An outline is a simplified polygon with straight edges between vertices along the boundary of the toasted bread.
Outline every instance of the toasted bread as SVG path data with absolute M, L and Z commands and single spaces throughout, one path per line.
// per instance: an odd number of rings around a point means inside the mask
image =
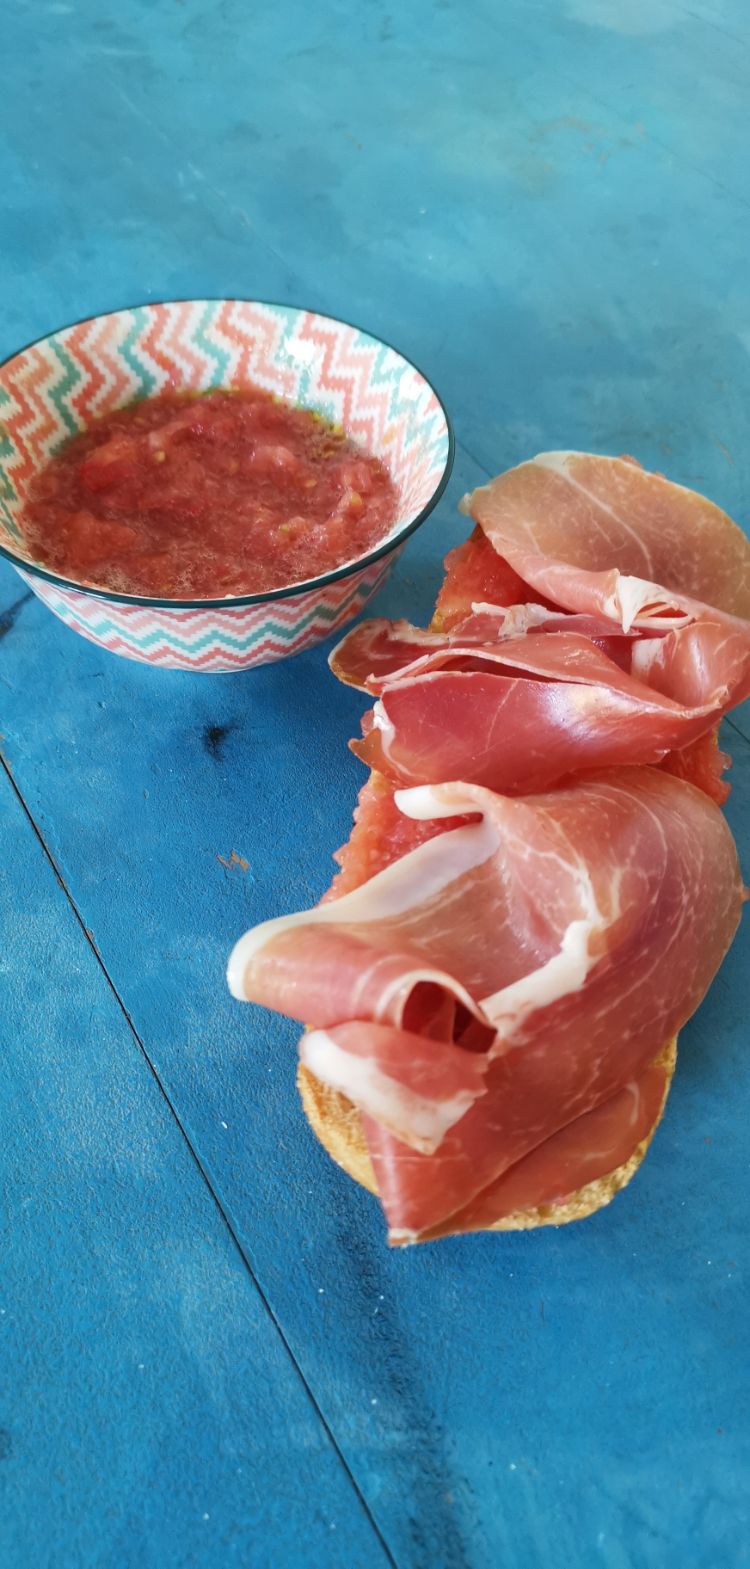
M 504 1216 L 485 1229 L 495 1231 L 520 1230 L 549 1225 L 559 1225 L 584 1218 L 610 1203 L 615 1196 L 633 1177 L 645 1155 L 663 1113 L 676 1063 L 677 1046 L 676 1037 L 664 1046 L 654 1061 L 665 1068 L 667 1075 L 664 1094 L 659 1113 L 647 1136 L 641 1141 L 626 1162 L 568 1195 L 562 1201 L 515 1212 Z M 316 1135 L 331 1158 L 357 1182 L 372 1193 L 378 1192 L 362 1128 L 360 1114 L 348 1099 L 324 1085 L 301 1063 L 298 1070 L 298 1085 L 305 1113 Z
M 642 1139 L 626 1162 L 566 1196 L 564 1200 L 506 1214 L 486 1229 L 494 1231 L 524 1230 L 583 1219 L 610 1203 L 619 1191 L 631 1180 L 644 1158 L 662 1116 L 676 1065 L 677 1038 L 667 1043 L 653 1061 L 666 1069 L 665 1089 L 659 1112 L 647 1136 Z M 326 1152 L 351 1178 L 375 1195 L 378 1191 L 357 1108 L 345 1096 L 321 1083 L 302 1063 L 298 1067 L 297 1084 L 306 1116 Z M 478 525 L 470 537 L 447 558 L 448 570 L 429 629 L 441 631 L 446 614 L 451 608 L 451 595 L 456 593 L 467 570 L 472 592 L 464 597 L 491 597 L 492 582 L 488 588 L 488 573 L 508 574 L 508 567 L 487 550 L 487 543 Z M 469 603 L 458 605 L 465 614 Z M 717 765 L 715 771 L 719 779 L 722 768 Z

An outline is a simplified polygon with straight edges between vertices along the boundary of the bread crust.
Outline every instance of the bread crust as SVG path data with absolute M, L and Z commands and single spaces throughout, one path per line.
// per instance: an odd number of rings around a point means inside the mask
M 584 1185 L 560 1202 L 517 1211 L 503 1217 L 490 1226 L 481 1229 L 493 1231 L 518 1231 L 542 1226 L 559 1225 L 583 1219 L 607 1205 L 632 1178 L 646 1154 L 663 1114 L 676 1064 L 677 1042 L 677 1036 L 665 1045 L 652 1061 L 666 1069 L 665 1089 L 658 1114 L 648 1134 L 638 1145 L 628 1160 L 610 1172 Z M 331 1158 L 357 1183 L 376 1196 L 378 1192 L 358 1110 L 346 1097 L 322 1084 L 301 1062 L 298 1067 L 297 1082 L 304 1111 L 315 1134 Z M 431 631 L 441 630 L 440 598 L 448 580 L 446 576 L 430 626 Z M 481 532 L 476 524 L 475 534 Z
M 666 1069 L 665 1089 L 659 1112 L 648 1134 L 638 1145 L 628 1160 L 610 1172 L 584 1185 L 560 1202 L 517 1211 L 505 1216 L 484 1229 L 492 1231 L 516 1231 L 551 1225 L 560 1225 L 583 1219 L 608 1204 L 631 1179 L 641 1164 L 663 1114 L 676 1063 L 677 1041 L 675 1037 L 665 1045 L 653 1061 Z M 373 1194 L 377 1194 L 377 1188 L 358 1110 L 347 1098 L 321 1083 L 304 1065 L 299 1064 L 297 1082 L 305 1113 L 317 1137 L 331 1158 L 354 1180 Z

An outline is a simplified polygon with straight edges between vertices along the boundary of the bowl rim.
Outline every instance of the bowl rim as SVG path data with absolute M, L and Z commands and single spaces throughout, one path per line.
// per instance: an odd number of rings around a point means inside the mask
M 417 372 L 434 396 L 445 422 L 448 446 L 443 472 L 427 503 L 394 537 L 388 539 L 366 555 L 324 574 L 301 582 L 255 594 L 204 599 L 182 599 L 124 594 L 83 584 L 28 561 L 0 542 L 0 555 L 22 571 L 60 588 L 125 606 L 175 610 L 230 610 L 298 597 L 327 586 L 373 565 L 403 544 L 436 507 L 448 484 L 455 459 L 455 435 L 450 415 L 434 384 L 416 363 L 388 340 L 344 318 L 289 302 L 257 299 L 253 297 L 197 295 L 146 300 L 77 318 L 36 337 L 0 361 L 0 374 L 15 359 L 54 336 L 78 326 L 122 313 L 164 305 L 197 304 L 249 304 L 312 315 L 348 328 L 384 346 Z

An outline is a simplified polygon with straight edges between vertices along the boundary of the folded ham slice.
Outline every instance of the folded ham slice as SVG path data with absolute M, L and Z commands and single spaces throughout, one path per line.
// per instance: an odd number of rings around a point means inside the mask
M 600 1106 L 632 1138 L 634 1092 L 659 1049 L 695 1010 L 721 961 L 740 917 L 741 887 L 734 845 L 721 813 L 701 792 L 657 770 L 633 768 L 589 774 L 550 794 L 510 799 L 464 783 L 416 787 L 395 797 L 401 813 L 420 822 L 469 816 L 463 826 L 437 834 L 337 901 L 260 926 L 239 941 L 230 960 L 229 983 L 235 996 L 270 1006 L 316 1027 L 302 1040 L 302 1058 L 320 1078 L 359 1106 L 392 1241 L 404 1242 L 474 1227 L 483 1196 L 535 1152 L 548 1145 L 537 1187 L 566 1191 L 565 1146 L 557 1163 L 552 1140 Z
M 239 941 L 230 960 L 229 982 L 235 996 L 274 1008 L 309 1025 L 299 1047 L 304 1076 L 361 1127 L 383 1205 L 392 1243 L 407 1243 L 473 1230 L 556 1204 L 597 1177 L 628 1171 L 660 1116 L 673 1061 L 661 1051 L 694 1012 L 721 961 L 738 922 L 743 894 L 733 842 L 715 801 L 726 797 L 716 733 L 720 717 L 750 692 L 750 544 L 718 507 L 627 460 L 552 452 L 501 476 L 465 500 L 480 528 L 451 555 L 431 630 L 375 620 L 355 628 L 332 655 L 334 673 L 378 699 L 354 750 L 376 770 L 362 793 L 353 835 L 330 893 L 318 908 L 264 924 Z
M 750 696 L 750 542 L 726 513 L 698 494 L 641 468 L 632 458 L 605 458 L 582 452 L 545 452 L 465 496 L 460 508 L 474 516 L 497 555 L 539 593 L 567 612 L 596 617 L 641 636 L 632 645 L 632 673 L 679 704 L 718 703 L 724 710 Z
M 642 469 L 631 460 L 551 453 L 511 470 L 467 497 L 464 506 L 478 521 L 485 537 L 454 552 L 432 630 L 423 631 L 404 622 L 364 622 L 348 635 L 330 657 L 337 677 L 379 697 L 355 750 L 362 760 L 402 785 L 459 777 L 505 793 L 544 788 L 577 771 L 597 766 L 657 764 L 711 735 L 722 715 L 750 693 L 750 543 L 713 503 Z M 509 592 L 525 593 L 524 603 L 509 604 Z
M 571 630 L 534 631 L 515 637 L 504 630 L 510 611 L 496 620 L 496 641 L 487 641 L 490 617 L 486 612 L 464 627 L 442 635 L 387 622 L 364 622 L 347 636 L 330 657 L 334 674 L 379 696 L 363 741 L 353 743 L 354 752 L 371 767 L 403 785 L 458 777 L 506 793 L 543 789 L 573 772 L 603 765 L 659 763 L 669 751 L 685 747 L 714 727 L 726 699 L 726 688 L 705 689 L 695 704 L 680 703 L 622 669 L 591 636 Z M 584 621 L 594 631 L 593 618 L 571 616 L 554 618 L 554 627 Z M 667 661 L 652 657 L 657 678 L 663 679 Z M 682 685 L 687 693 L 690 678 L 687 669 Z
M 537 1215 L 541 1206 L 563 1205 L 572 1193 L 624 1166 L 652 1133 L 662 1111 L 669 1084 L 669 1064 L 662 1060 L 653 1063 L 614 1095 L 552 1135 L 504 1173 L 450 1220 L 451 1231 L 468 1232 L 491 1228 L 502 1218 L 523 1213 Z
M 508 471 L 466 497 L 460 507 L 476 519 L 497 553 L 519 578 L 560 607 L 620 621 L 624 628 L 681 623 L 697 603 L 732 617 L 750 618 L 750 542 L 728 516 L 709 500 L 644 469 L 633 460 L 572 452 L 549 452 Z
M 632 672 L 662 693 L 685 705 L 712 702 L 724 710 L 750 696 L 750 541 L 723 511 L 705 498 L 644 469 L 633 460 L 578 453 L 545 453 L 497 477 L 465 498 L 461 507 L 475 518 L 498 556 L 538 592 L 566 611 L 603 618 L 624 631 L 643 634 L 633 646 Z

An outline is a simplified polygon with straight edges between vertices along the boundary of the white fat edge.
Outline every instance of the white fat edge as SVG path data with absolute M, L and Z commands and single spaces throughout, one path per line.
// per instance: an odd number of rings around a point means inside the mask
M 718 707 L 722 706 L 729 700 L 729 691 L 726 684 L 716 687 L 699 703 L 690 704 L 660 692 L 658 687 L 650 687 L 650 680 L 662 664 L 660 653 L 663 638 L 637 640 L 633 647 L 631 674 L 652 692 L 652 705 L 666 711 L 667 707 L 680 715 L 687 722 L 715 714 Z
M 438 673 L 443 669 L 442 665 L 438 665 L 437 671 L 432 663 L 436 654 L 443 654 L 447 662 L 466 653 L 476 654 L 476 645 L 455 647 L 448 645 L 443 635 L 437 638 L 437 646 L 409 660 L 385 677 L 373 677 L 384 693 L 388 693 L 398 687 L 409 684 L 418 678 Z
M 589 937 L 601 928 L 600 919 L 579 919 L 570 923 L 564 934 L 559 952 L 536 970 L 482 1000 L 480 1005 L 488 1021 L 503 1036 L 502 1045 L 509 1044 L 530 1014 L 582 989 L 596 958 L 589 953 Z
M 484 602 L 472 602 L 470 607 L 472 614 L 484 614 L 498 618 L 503 618 L 511 607 L 503 607 L 495 604 Z M 524 607 L 514 607 L 517 608 L 526 608 Z
M 530 674 L 538 674 L 551 680 L 593 684 L 589 678 L 572 674 L 561 676 L 549 676 L 540 658 L 535 660 L 530 656 L 524 660 L 517 654 L 507 655 L 502 646 L 504 637 L 518 636 L 515 629 L 509 634 L 499 633 L 496 647 L 488 647 L 458 640 L 449 646 L 444 645 L 439 654 L 444 656 L 436 665 L 431 654 L 427 654 L 400 669 L 389 678 L 383 690 L 383 699 L 419 681 L 422 686 L 439 677 L 449 675 L 461 681 L 468 681 L 478 674 L 490 674 L 492 666 L 505 666 L 508 670 L 517 671 L 520 677 Z M 487 670 L 481 671 L 450 670 L 450 662 L 462 658 L 473 658 L 487 666 Z M 393 726 L 382 708 L 380 713 L 385 723 L 375 722 L 377 728 L 387 730 L 389 741 L 393 739 Z M 534 639 L 537 644 L 542 640 Z
M 402 814 L 413 820 L 433 820 L 456 815 L 483 812 L 481 805 L 471 790 L 460 783 L 435 786 L 429 784 L 398 790 L 394 794 L 395 803 Z M 491 836 L 494 848 L 497 843 L 497 832 L 491 827 Z M 487 817 L 484 812 L 482 824 L 473 825 L 478 828 L 487 826 Z
M 616 572 L 614 592 L 605 599 L 604 611 L 611 619 L 620 621 L 624 631 L 653 629 L 666 632 L 686 626 L 694 619 L 690 612 L 681 607 L 681 596 L 672 594 L 662 586 L 648 580 Z M 664 609 L 671 611 L 668 615 L 663 614 Z
M 539 453 L 519 467 L 532 466 L 542 467 L 562 475 L 567 478 L 567 469 L 569 460 L 573 458 L 591 456 L 576 450 L 560 450 Z M 605 461 L 617 461 L 610 458 Z
M 610 884 L 609 888 L 612 911 L 610 922 L 616 921 L 622 915 L 622 903 L 621 894 L 624 876 L 624 871 L 622 865 L 618 865 L 613 868 L 610 877 Z
M 445 641 L 445 634 L 428 629 L 416 627 L 406 620 L 402 618 L 391 623 L 391 633 L 395 641 L 402 640 L 427 647 L 442 647 Z
M 486 1021 L 498 1031 L 512 1021 L 514 1028 L 519 1028 L 529 1013 L 583 987 L 587 976 L 595 961 L 588 951 L 589 936 L 619 917 L 621 876 L 619 868 L 612 882 L 612 916 L 606 921 L 599 909 L 591 877 L 581 861 L 577 871 L 566 863 L 576 882 L 585 916 L 570 923 L 562 939 L 560 950 L 535 971 L 480 1001 L 479 1006 Z M 461 794 L 461 787 L 436 787 L 427 785 L 396 792 L 395 799 L 400 811 L 415 819 L 429 819 L 480 809 L 475 798 Z M 511 1039 L 513 1032 L 505 1030 L 505 1041 Z
M 448 1131 L 463 1117 L 477 1098 L 471 1090 L 459 1091 L 454 1096 L 439 1101 L 419 1094 L 379 1069 L 371 1059 L 356 1056 L 342 1048 L 328 1031 L 318 1030 L 307 1032 L 300 1042 L 300 1057 L 305 1066 L 322 1082 L 347 1097 L 383 1126 L 388 1128 L 422 1153 L 431 1154 L 439 1147 Z
M 519 635 L 517 629 L 512 629 L 508 636 L 523 638 L 525 646 L 538 650 L 538 658 L 531 652 L 525 657 L 514 651 L 510 653 L 503 649 L 503 637 L 498 638 L 498 648 L 477 650 L 476 646 L 456 644 L 451 650 L 452 657 L 467 656 L 483 660 L 489 665 L 504 666 L 508 671 L 517 672 L 520 678 L 530 675 L 537 675 L 546 681 L 564 686 L 584 687 L 599 690 L 609 684 L 606 677 L 596 672 L 592 675 L 572 670 L 565 670 L 551 673 L 544 659 L 545 648 L 549 651 L 552 638 L 578 639 L 579 651 L 581 644 L 594 641 L 587 634 L 563 629 L 545 638 L 529 636 L 527 641 L 525 630 Z M 457 677 L 467 679 L 477 672 L 456 671 L 451 673 Z M 388 690 L 392 690 L 400 683 L 396 682 Z M 618 670 L 619 677 L 624 673 Z
M 565 612 L 558 610 L 553 611 L 533 603 L 504 607 L 500 607 L 481 602 L 471 602 L 471 612 L 475 615 L 492 615 L 503 622 L 498 629 L 498 638 L 506 638 L 522 634 L 531 627 L 539 626 L 552 619 L 560 619 Z
M 395 736 L 395 727 L 385 711 L 382 701 L 378 699 L 373 707 L 373 727 L 381 734 L 384 752 L 389 756 L 389 749 Z
M 445 991 L 449 991 L 456 1001 L 462 1003 L 471 1014 L 482 1022 L 486 1022 L 475 1001 L 465 987 L 446 972 L 433 968 L 424 968 L 406 971 L 384 987 L 380 995 L 376 1015 L 377 1021 L 385 1021 L 394 1015 L 390 1007 L 401 991 L 405 994 L 404 1001 L 417 985 L 421 983 L 436 985 Z
M 631 661 L 631 674 L 642 681 L 650 674 L 654 666 L 662 662 L 660 658 L 664 647 L 664 639 L 656 636 L 651 638 L 646 637 L 635 640 L 632 646 Z
M 447 785 L 422 785 L 396 791 L 394 797 L 397 806 L 403 814 L 415 820 L 435 820 L 441 817 L 483 812 L 482 822 L 473 826 L 487 833 L 487 850 L 485 856 L 478 856 L 475 864 L 489 857 L 498 847 L 500 834 L 483 809 L 481 797 L 492 793 L 477 786 L 473 791 L 462 783 Z M 576 866 L 553 850 L 540 852 L 546 859 L 560 863 L 566 873 L 575 881 L 586 921 L 594 928 L 607 923 L 599 907 L 590 873 L 580 856 L 576 856 Z M 619 892 L 621 878 L 619 868 L 613 876 L 611 886 L 614 891 L 612 920 L 620 915 Z M 428 843 L 445 843 L 464 830 L 459 829 Z
M 551 673 L 543 659 L 545 639 L 535 638 L 528 641 L 539 649 L 539 658 L 504 652 L 500 636 L 497 648 L 482 648 L 458 642 L 446 651 L 446 661 L 464 656 L 475 658 L 487 667 L 480 671 L 449 670 L 442 663 L 436 668 L 428 668 L 430 655 L 417 662 L 421 668 L 407 666 L 388 682 L 381 699 L 374 705 L 374 726 L 384 734 L 383 747 L 387 757 L 395 735 L 395 728 L 387 713 L 384 705 L 391 696 L 419 682 L 421 688 L 440 677 L 451 675 L 457 683 L 472 682 L 477 675 L 490 675 L 495 665 L 505 669 L 508 680 L 522 680 L 530 676 L 538 676 L 549 683 L 591 694 L 589 700 L 592 711 L 601 701 L 602 688 L 611 690 L 613 700 L 619 697 L 626 702 L 626 695 L 604 675 L 569 670 Z M 586 634 L 562 632 L 550 635 L 591 641 Z M 660 694 L 656 706 L 661 708 L 671 700 Z M 478 810 L 476 806 L 455 811 Z M 617 674 L 621 679 L 624 673 L 617 669 Z
M 266 921 L 245 933 L 235 945 L 229 958 L 227 977 L 230 993 L 239 1000 L 245 1000 L 244 979 L 250 963 L 267 944 L 282 933 L 300 926 L 326 924 L 337 925 L 384 920 L 404 914 L 420 903 L 429 901 L 462 875 L 480 865 L 494 853 L 499 839 L 494 827 L 484 816 L 480 822 L 441 835 L 417 847 L 350 893 L 325 905 Z M 436 811 L 423 810 L 422 816 L 439 818 L 480 809 L 470 797 L 462 805 L 446 806 L 436 799 Z M 396 793 L 396 804 L 404 811 L 401 800 L 416 794 L 431 795 L 429 786 Z M 405 816 L 419 816 L 407 810 Z
M 577 869 L 567 862 L 567 870 L 574 877 L 584 915 L 570 922 L 563 936 L 558 952 L 534 971 L 480 1001 L 479 1005 L 488 1021 L 504 1038 L 496 1043 L 495 1051 L 511 1041 L 530 1013 L 548 1006 L 563 997 L 582 990 L 589 972 L 597 961 L 588 949 L 591 935 L 614 923 L 621 914 L 622 870 L 616 867 L 610 880 L 611 914 L 606 918 L 599 907 L 590 873 L 579 857 Z
M 388 1241 L 390 1245 L 397 1246 L 409 1246 L 417 1243 L 420 1239 L 421 1234 L 415 1231 L 402 1229 L 389 1229 L 388 1234 Z
M 367 625 L 373 629 L 369 638 L 370 643 L 376 640 L 382 628 L 387 629 L 389 640 L 394 641 L 402 640 L 426 648 L 443 647 L 445 640 L 444 635 L 430 630 L 414 627 L 407 621 L 403 619 L 391 622 L 382 617 L 372 619 Z M 363 631 L 360 627 L 347 633 L 336 645 L 328 657 L 328 666 L 333 669 L 338 655 L 347 642 L 357 637 Z
M 673 646 L 668 637 L 660 637 L 654 634 L 654 637 L 638 637 L 632 646 L 631 673 L 642 678 L 649 675 L 654 666 L 664 664 L 664 655 L 667 651 L 667 646 Z M 719 657 L 726 645 L 730 645 L 730 634 L 726 634 L 722 642 L 713 652 Z M 695 617 L 687 617 L 690 626 L 695 626 Z M 681 631 L 681 628 L 670 628 L 670 631 Z M 692 659 L 695 665 L 695 651 L 692 651 Z M 719 687 L 716 692 L 723 692 L 723 687 Z M 710 629 L 715 623 L 707 623 Z M 741 630 L 745 633 L 745 628 Z
M 403 638 L 417 647 L 424 648 L 425 652 L 406 659 L 404 663 L 385 676 L 378 676 L 377 672 L 369 672 L 365 682 L 374 682 L 386 691 L 402 683 L 409 682 L 424 673 L 435 653 L 444 653 L 447 661 L 465 653 L 472 656 L 476 651 L 476 644 L 451 646 L 445 634 L 410 628 L 409 623 L 396 621 L 393 625 L 394 643 L 399 640 L 399 626 L 404 628 Z M 346 639 L 331 653 L 328 661 L 330 668 L 334 670 L 336 656 Z M 345 684 L 356 685 L 360 691 L 366 689 L 364 682 L 345 681 Z M 388 723 L 381 727 L 376 719 L 376 727 L 392 730 Z

